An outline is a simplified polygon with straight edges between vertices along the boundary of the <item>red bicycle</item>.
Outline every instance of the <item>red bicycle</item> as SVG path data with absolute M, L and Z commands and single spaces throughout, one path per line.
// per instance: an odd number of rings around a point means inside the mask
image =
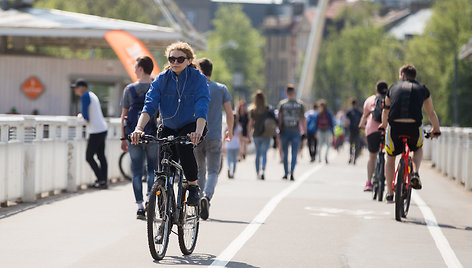
M 400 136 L 404 145 L 404 149 L 401 155 L 401 158 L 395 172 L 395 178 L 392 185 L 395 190 L 395 218 L 397 221 L 401 221 L 401 218 L 406 218 L 409 210 L 411 198 L 411 189 L 410 182 L 411 174 L 413 170 L 412 160 L 410 156 L 410 150 L 408 146 L 408 142 L 409 136 Z M 431 132 L 425 132 L 425 138 L 432 138 Z M 438 136 L 442 133 L 438 132 L 434 135 Z

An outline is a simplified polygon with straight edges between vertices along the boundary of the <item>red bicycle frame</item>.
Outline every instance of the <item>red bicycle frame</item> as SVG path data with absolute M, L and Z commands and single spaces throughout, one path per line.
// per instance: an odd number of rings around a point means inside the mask
M 398 137 L 402 138 L 402 142 L 403 142 L 405 147 L 402 153 L 401 158 L 402 159 L 404 159 L 405 166 L 404 170 L 405 174 L 404 175 L 404 179 L 406 183 L 407 187 L 406 189 L 409 189 L 410 182 L 409 177 L 410 172 L 409 171 L 409 158 L 410 150 L 407 142 L 410 137 L 408 136 L 400 136 Z M 392 188 L 395 189 L 396 180 L 400 165 L 398 165 L 395 174 L 394 179 L 392 183 Z

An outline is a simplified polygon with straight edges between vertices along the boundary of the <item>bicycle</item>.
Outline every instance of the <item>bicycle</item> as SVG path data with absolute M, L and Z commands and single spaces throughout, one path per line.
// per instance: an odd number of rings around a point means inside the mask
M 385 136 L 381 131 L 380 141 L 380 145 L 379 150 L 376 161 L 376 165 L 372 177 L 372 185 L 373 183 L 372 196 L 373 200 L 377 200 L 380 202 L 384 201 L 383 200 L 383 194 L 385 187 L 385 175 L 384 171 L 385 165 L 385 150 L 384 152 L 385 144 Z
M 150 135 L 146 135 L 142 137 L 140 142 L 146 143 L 151 142 L 158 142 L 160 146 L 162 157 L 160 170 L 155 172 L 156 178 L 151 190 L 147 211 L 147 232 L 149 249 L 152 257 L 156 260 L 160 260 L 164 258 L 169 242 L 169 236 L 172 231 L 172 225 L 177 225 L 177 231 L 180 250 L 185 256 L 190 254 L 195 250 L 199 227 L 199 206 L 189 206 L 186 202 L 186 193 L 188 184 L 183 175 L 183 171 L 182 167 L 179 163 L 172 159 L 172 153 L 171 146 L 178 144 L 191 144 L 189 137 L 185 136 L 158 138 Z M 177 197 L 175 194 L 174 184 L 177 184 Z
M 401 221 L 401 218 L 406 218 L 409 210 L 411 198 L 410 176 L 413 170 L 412 160 L 410 156 L 410 150 L 407 143 L 410 136 L 400 136 L 404 145 L 404 149 L 401 155 L 401 158 L 397 167 L 395 174 L 394 181 L 392 182 L 395 193 L 395 218 L 397 221 Z M 425 132 L 425 138 L 432 138 L 431 132 Z M 438 136 L 442 133 L 438 132 L 439 133 L 433 133 Z

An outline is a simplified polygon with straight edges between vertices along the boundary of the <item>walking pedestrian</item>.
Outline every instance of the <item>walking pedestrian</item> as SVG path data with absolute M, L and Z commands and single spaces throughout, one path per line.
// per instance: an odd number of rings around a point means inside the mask
M 206 137 L 201 143 L 194 148 L 194 152 L 198 167 L 198 182 L 202 196 L 200 201 L 201 207 L 200 217 L 204 220 L 208 219 L 210 202 L 213 196 L 218 179 L 218 174 L 220 169 L 222 153 L 222 106 L 226 115 L 227 130 L 224 137 L 229 141 L 232 139 L 233 131 L 233 114 L 231 104 L 231 97 L 227 87 L 223 84 L 211 81 L 211 77 L 213 68 L 213 64 L 211 60 L 206 58 L 201 58 L 197 63 L 197 67 L 206 77 L 210 93 L 210 100 L 208 108 L 207 124 L 208 130 Z
M 237 160 L 244 159 L 246 158 L 247 145 L 249 141 L 248 136 L 248 124 L 249 120 L 246 102 L 243 100 L 241 100 L 238 105 L 237 112 L 237 116 L 240 124 L 242 128 L 242 137 L 240 140 L 240 146 L 239 159 Z
M 356 164 L 356 161 L 360 153 L 361 146 L 360 133 L 359 124 L 362 116 L 362 112 L 358 109 L 357 105 L 357 101 L 353 99 L 351 102 L 351 108 L 347 111 L 346 115 L 349 120 L 349 139 L 350 147 L 349 154 L 350 152 L 349 164 Z
M 319 111 L 316 117 L 316 137 L 319 143 L 318 154 L 318 162 L 321 162 L 321 152 L 324 146 L 326 147 L 325 156 L 325 162 L 328 163 L 328 154 L 334 134 L 334 126 L 335 124 L 334 119 L 331 113 L 328 109 L 326 100 L 320 99 L 318 105 L 319 107 Z
M 134 131 L 131 135 L 132 144 L 138 144 L 140 137 L 144 135 L 144 128 L 151 117 L 159 108 L 160 115 L 162 119 L 162 130 L 159 131 L 158 136 L 162 138 L 170 136 L 180 136 L 187 135 L 195 146 L 207 130 L 205 128 L 210 96 L 206 77 L 198 70 L 193 62 L 195 57 L 192 47 L 186 43 L 182 42 L 177 42 L 168 46 L 165 53 L 169 63 L 151 84 L 150 88 L 146 96 L 144 107 Z M 193 144 L 187 145 L 179 144 L 172 148 L 174 160 L 180 160 L 185 176 L 188 182 L 188 193 L 187 204 L 194 206 L 198 205 L 200 197 L 199 192 L 199 188 L 197 183 L 198 171 L 197 165 L 193 151 Z
M 124 90 L 121 102 L 122 111 L 121 116 L 121 128 L 122 138 L 121 149 L 125 152 L 129 152 L 131 161 L 132 179 L 132 185 L 136 203 L 138 207 L 137 214 L 137 219 L 145 219 L 145 211 L 142 188 L 143 167 L 144 159 L 146 159 L 146 177 L 147 179 L 146 204 L 149 199 L 149 195 L 154 181 L 154 171 L 157 170 L 158 156 L 158 143 L 139 144 L 135 145 L 131 143 L 125 138 L 133 132 L 138 122 L 139 117 L 144 106 L 145 96 L 149 89 L 152 81 L 151 74 L 154 66 L 151 58 L 147 56 L 143 56 L 136 59 L 134 71 L 138 79 L 138 82 L 127 85 Z M 149 135 L 156 136 L 157 132 L 157 110 L 144 128 L 145 135 Z
M 275 135 L 275 131 L 277 124 L 272 110 L 266 103 L 266 98 L 264 93 L 259 89 L 254 95 L 254 99 L 249 112 L 248 135 L 253 138 L 256 153 L 255 162 L 257 179 L 265 180 L 265 171 L 267 160 L 267 151 L 270 145 L 271 138 Z
M 315 102 L 311 109 L 305 113 L 306 122 L 307 126 L 307 140 L 310 158 L 310 162 L 314 162 L 316 157 L 317 147 L 317 142 L 318 142 L 315 134 L 316 132 L 316 118 L 318 114 L 318 106 Z
M 298 150 L 302 135 L 306 133 L 306 120 L 304 115 L 305 111 L 303 101 L 296 99 L 295 90 L 293 85 L 289 84 L 286 88 L 286 96 L 287 98 L 279 102 L 278 109 L 278 124 L 280 133 L 283 156 L 284 174 L 283 179 L 287 179 L 289 173 L 290 175 L 290 180 L 294 181 L 294 172 L 297 161 Z M 288 151 L 289 145 L 291 148 L 291 165 L 289 171 L 288 164 Z M 299 130 L 301 125 L 302 131 Z
M 234 113 L 234 120 L 233 135 L 231 141 L 226 141 L 228 140 L 224 139 L 225 146 L 224 147 L 227 156 L 228 176 L 229 179 L 233 179 L 235 174 L 237 164 L 238 160 L 238 156 L 240 149 L 240 142 L 242 138 L 242 128 L 240 124 L 239 125 L 237 115 L 238 114 Z
M 80 96 L 81 106 L 81 113 L 77 114 L 79 119 L 87 121 L 89 126 L 88 131 L 89 136 L 86 151 L 86 160 L 91 167 L 97 179 L 93 185 L 94 188 L 104 189 L 108 189 L 107 176 L 107 160 L 105 154 L 105 144 L 108 127 L 104 119 L 99 100 L 95 94 L 89 90 L 87 81 L 79 78 L 75 83 L 71 85 L 76 95 Z M 94 160 L 94 155 L 97 155 L 100 165 Z

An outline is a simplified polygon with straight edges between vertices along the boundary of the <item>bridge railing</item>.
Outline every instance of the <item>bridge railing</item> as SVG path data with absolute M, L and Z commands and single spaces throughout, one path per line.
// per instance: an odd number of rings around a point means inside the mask
M 92 184 L 96 179 L 90 167 L 84 158 L 87 144 L 87 126 L 84 121 L 79 120 L 75 117 L 57 116 L 34 116 L 0 115 L 0 204 L 5 205 L 7 201 L 20 201 L 33 202 L 43 194 L 64 191 L 75 192 L 84 185 Z M 107 118 L 108 128 L 106 147 L 106 154 L 108 165 L 108 178 L 116 178 L 121 177 L 117 162 L 121 153 L 119 138 L 121 134 L 119 118 Z
M 424 143 L 424 158 L 432 161 L 434 167 L 440 171 L 444 175 L 454 180 L 459 184 L 463 184 L 466 190 L 472 190 L 472 128 L 441 127 L 441 136 L 437 139 L 431 140 L 427 139 Z

